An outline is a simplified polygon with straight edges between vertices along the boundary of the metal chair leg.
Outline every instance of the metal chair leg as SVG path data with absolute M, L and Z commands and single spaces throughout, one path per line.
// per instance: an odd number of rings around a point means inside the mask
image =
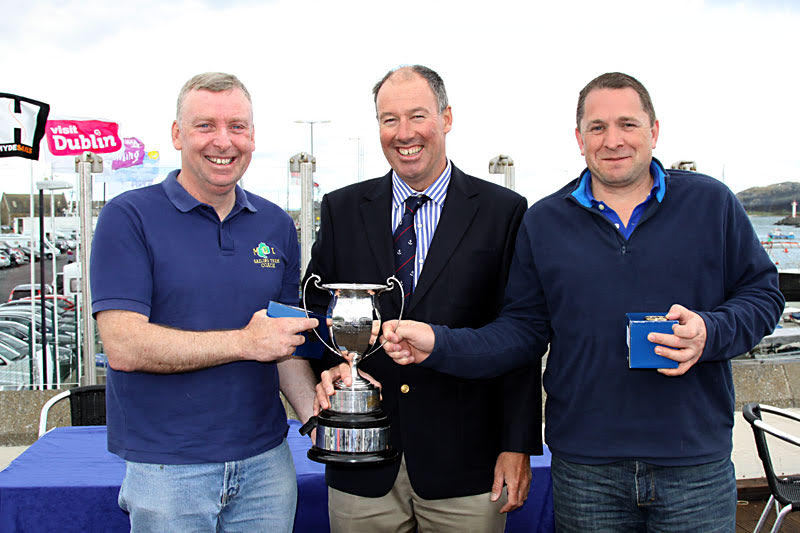
M 775 500 L 774 496 L 771 495 L 770 498 L 764 508 L 755 529 L 754 528 L 754 533 L 759 533 L 761 529 L 765 524 L 772 505 Z
M 777 533 L 779 530 L 783 520 L 787 514 L 789 514 L 792 510 L 792 505 L 788 503 L 778 514 L 776 518 L 775 524 L 771 530 L 771 533 Z

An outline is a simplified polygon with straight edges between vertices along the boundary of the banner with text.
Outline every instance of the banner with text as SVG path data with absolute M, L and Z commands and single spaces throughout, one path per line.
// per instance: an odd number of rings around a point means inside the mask
M 124 150 L 120 159 L 116 159 L 112 161 L 112 170 L 116 170 L 134 166 L 142 165 L 144 160 L 145 154 L 144 144 L 139 139 L 131 137 L 123 138 Z
M 39 158 L 39 146 L 45 131 L 45 126 L 50 109 L 48 104 L 9 93 L 0 93 L 0 157 L 20 157 L 35 160 Z
M 50 153 L 56 156 L 78 155 L 85 151 L 89 151 L 98 154 L 115 152 L 121 149 L 122 143 L 118 133 L 118 123 L 93 120 L 47 120 L 46 134 Z

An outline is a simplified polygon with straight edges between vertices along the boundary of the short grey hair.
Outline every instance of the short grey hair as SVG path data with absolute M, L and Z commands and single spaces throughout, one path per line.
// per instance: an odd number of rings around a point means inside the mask
M 385 82 L 395 74 L 401 71 L 410 71 L 422 77 L 428 84 L 436 98 L 438 107 L 439 114 L 443 113 L 449 105 L 446 91 L 444 83 L 441 77 L 433 70 L 422 65 L 414 65 L 410 66 L 401 66 L 391 70 L 385 74 L 383 78 L 373 87 L 373 96 L 377 112 L 377 96 L 379 91 Z
M 194 76 L 186 82 L 180 91 L 177 99 L 176 120 L 180 121 L 183 104 L 188 93 L 194 90 L 205 90 L 213 92 L 222 92 L 234 89 L 240 89 L 252 105 L 252 101 L 249 92 L 242 82 L 235 75 L 219 72 L 206 72 Z
M 587 84 L 580 92 L 577 106 L 576 115 L 577 128 L 580 130 L 581 123 L 585 110 L 585 101 L 590 92 L 597 89 L 620 89 L 631 88 L 638 94 L 643 109 L 648 116 L 650 121 L 650 126 L 654 125 L 656 121 L 656 115 L 652 101 L 649 93 L 642 83 L 632 76 L 619 72 L 608 72 L 597 77 Z

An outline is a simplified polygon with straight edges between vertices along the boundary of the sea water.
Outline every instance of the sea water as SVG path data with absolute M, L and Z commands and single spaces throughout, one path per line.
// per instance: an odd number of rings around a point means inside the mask
M 779 270 L 800 269 L 800 227 L 786 226 L 777 226 L 776 223 L 785 217 L 778 215 L 771 216 L 751 216 L 749 217 L 759 239 L 770 257 Z M 772 239 L 770 244 L 769 233 L 779 229 L 785 235 L 794 233 L 795 239 L 778 240 Z

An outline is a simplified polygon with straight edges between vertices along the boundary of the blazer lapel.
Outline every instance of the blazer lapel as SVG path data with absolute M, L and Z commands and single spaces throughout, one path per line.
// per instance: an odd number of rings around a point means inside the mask
M 376 186 L 362 197 L 359 207 L 368 242 L 373 255 L 372 259 L 353 257 L 352 261 L 374 260 L 378 271 L 383 278 L 369 281 L 371 283 L 385 283 L 386 279 L 394 272 L 393 254 L 391 232 L 391 211 L 392 193 L 391 172 L 379 181 Z
M 453 165 L 450 182 L 444 206 L 425 261 L 424 266 L 408 306 L 410 312 L 435 282 L 466 233 L 477 211 L 477 194 L 469 182 L 469 178 Z

